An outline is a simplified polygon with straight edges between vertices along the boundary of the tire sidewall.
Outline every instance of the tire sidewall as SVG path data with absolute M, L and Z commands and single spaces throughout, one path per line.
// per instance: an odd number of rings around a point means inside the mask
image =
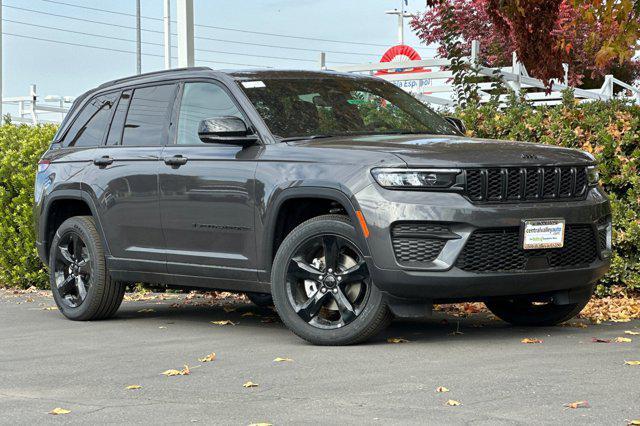
M 71 218 L 66 221 L 58 228 L 52 241 L 49 258 L 49 274 L 51 290 L 56 304 L 63 315 L 70 319 L 80 320 L 90 316 L 95 309 L 95 302 L 100 285 L 104 283 L 104 258 L 102 254 L 102 249 L 101 242 L 94 239 L 87 228 L 87 224 L 82 219 L 76 218 Z M 70 233 L 74 233 L 78 234 L 89 251 L 90 258 L 93 263 L 92 268 L 92 272 L 86 298 L 80 306 L 74 308 L 69 306 L 64 302 L 63 297 L 59 294 L 55 280 L 55 261 L 56 251 L 60 240 Z
M 370 278 L 370 287 L 367 301 L 363 310 L 352 322 L 340 328 L 332 329 L 321 329 L 313 326 L 304 321 L 295 311 L 289 300 L 287 289 L 286 276 L 289 259 L 302 244 L 311 238 L 323 235 L 334 234 L 347 239 L 359 250 L 361 257 L 363 251 L 359 244 L 355 229 L 350 223 L 345 220 L 324 219 L 304 223 L 289 234 L 282 243 L 275 257 L 271 278 L 272 294 L 276 308 L 283 322 L 296 334 L 306 340 L 322 344 L 346 344 L 356 340 L 356 337 L 366 331 L 369 326 L 384 306 L 384 300 L 382 292 L 378 289 Z M 367 262 L 369 270 L 371 265 Z

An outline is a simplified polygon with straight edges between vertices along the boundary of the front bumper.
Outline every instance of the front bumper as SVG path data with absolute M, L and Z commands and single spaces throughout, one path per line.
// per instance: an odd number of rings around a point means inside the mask
M 523 219 L 563 218 L 568 225 L 593 225 L 610 214 L 610 204 L 601 188 L 592 188 L 584 201 L 561 201 L 530 203 L 510 203 L 486 205 L 475 205 L 458 193 L 387 190 L 372 184 L 355 195 L 367 223 L 370 234 L 367 240 L 368 251 L 367 255 L 373 280 L 380 289 L 394 296 L 418 299 L 481 299 L 486 297 L 542 293 L 588 286 L 604 275 L 609 267 L 610 251 L 598 251 L 598 257 L 590 264 L 575 268 L 556 268 L 510 271 L 468 272 L 457 267 L 456 262 L 470 236 L 476 229 L 519 227 Z M 445 225 L 460 238 L 447 240 L 439 255 L 432 261 L 409 265 L 397 261 L 392 245 L 391 228 L 395 222 L 436 222 Z

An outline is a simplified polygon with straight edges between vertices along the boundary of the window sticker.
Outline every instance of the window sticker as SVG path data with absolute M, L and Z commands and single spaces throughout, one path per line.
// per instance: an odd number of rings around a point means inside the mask
M 248 89 L 257 88 L 262 88 L 266 87 L 266 86 L 263 81 L 246 81 L 248 82 L 243 82 L 241 83 L 243 87 Z

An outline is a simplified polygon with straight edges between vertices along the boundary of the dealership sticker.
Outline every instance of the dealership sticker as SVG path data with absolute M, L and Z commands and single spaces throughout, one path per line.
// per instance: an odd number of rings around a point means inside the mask
M 248 89 L 257 88 L 262 88 L 266 87 L 266 86 L 263 81 L 247 81 L 241 83 L 243 87 Z

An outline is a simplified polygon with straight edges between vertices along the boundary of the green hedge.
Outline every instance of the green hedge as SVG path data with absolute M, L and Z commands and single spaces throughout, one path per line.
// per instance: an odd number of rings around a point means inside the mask
M 577 104 L 571 96 L 566 96 L 562 106 L 535 108 L 513 99 L 502 111 L 490 104 L 458 111 L 458 116 L 465 121 L 471 136 L 528 141 L 578 148 L 591 152 L 599 159 L 603 185 L 612 198 L 614 230 L 614 257 L 612 270 L 603 280 L 604 284 L 619 285 L 629 289 L 640 290 L 640 107 L 617 101 Z M 32 207 L 35 168 L 38 159 L 54 135 L 56 127 L 47 125 L 37 127 L 5 125 L 0 128 L 0 232 L 0 285 L 24 287 L 35 285 L 44 288 L 47 284 L 46 275 L 37 257 L 32 226 Z
M 640 290 L 640 106 L 619 101 L 586 103 L 578 104 L 570 93 L 566 93 L 561 106 L 533 106 L 513 98 L 504 109 L 500 110 L 493 104 L 472 107 L 456 112 L 468 128 L 468 134 L 479 137 L 526 141 L 577 148 L 590 152 L 599 160 L 601 180 L 612 201 L 614 231 L 613 236 L 614 253 L 611 271 L 603 278 L 602 283 L 634 290 Z M 601 285 L 598 293 L 603 294 L 609 290 Z
M 38 258 L 34 242 L 34 233 L 32 223 L 32 212 L 34 183 L 38 159 L 47 148 L 55 133 L 57 127 L 52 125 L 30 126 L 5 124 L 0 127 L 0 286 L 15 286 L 24 288 L 33 285 L 44 288 L 47 284 L 47 276 Z

